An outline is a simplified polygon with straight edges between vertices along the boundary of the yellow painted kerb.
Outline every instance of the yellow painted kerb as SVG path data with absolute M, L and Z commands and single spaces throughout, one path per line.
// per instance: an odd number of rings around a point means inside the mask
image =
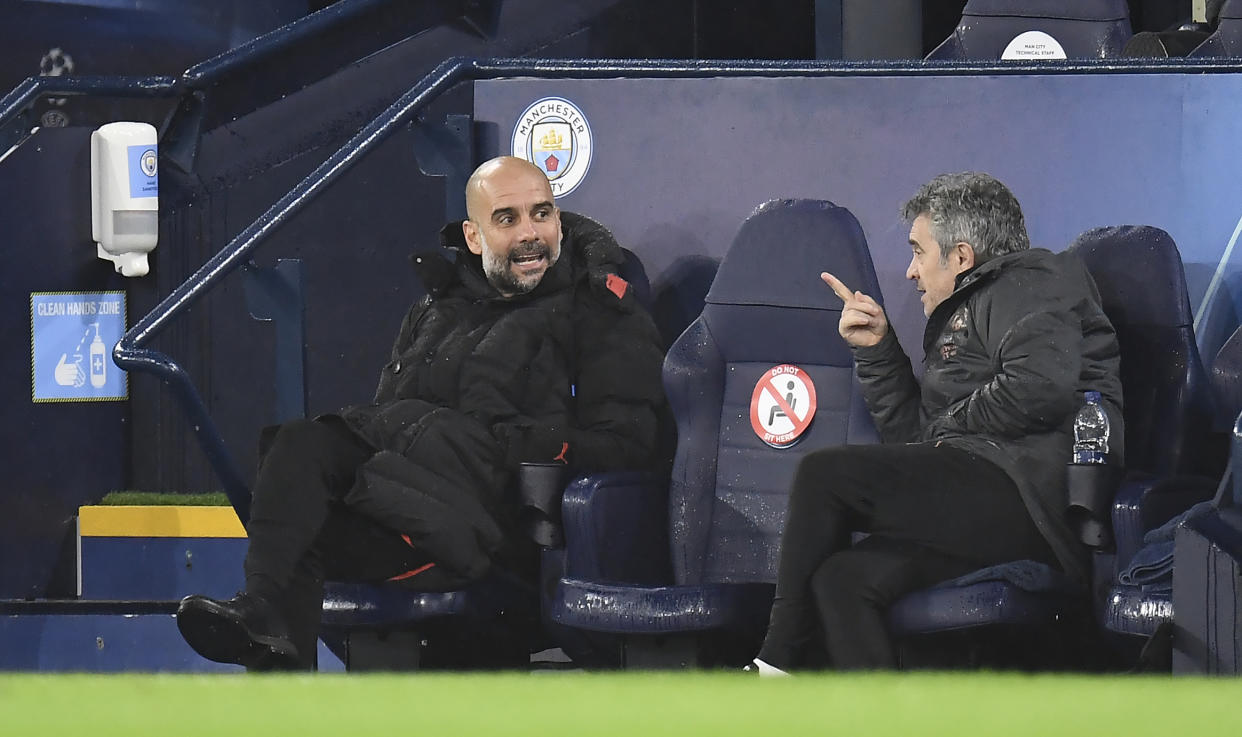
M 82 537 L 170 537 L 245 538 L 246 533 L 232 507 L 188 506 L 84 506 L 79 508 L 79 530 Z

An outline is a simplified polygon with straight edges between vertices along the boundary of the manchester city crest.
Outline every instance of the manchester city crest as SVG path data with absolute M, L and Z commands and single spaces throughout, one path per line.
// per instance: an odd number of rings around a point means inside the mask
M 534 163 L 547 175 L 555 196 L 560 197 L 569 194 L 581 184 L 589 169 L 592 152 L 591 130 L 583 113 L 574 103 L 559 97 L 547 97 L 532 103 L 519 117 L 514 129 L 512 143 L 512 155 Z
M 158 158 L 154 149 L 148 149 L 141 154 L 140 161 L 140 167 L 142 171 L 146 176 L 151 177 L 155 176 L 158 168 Z

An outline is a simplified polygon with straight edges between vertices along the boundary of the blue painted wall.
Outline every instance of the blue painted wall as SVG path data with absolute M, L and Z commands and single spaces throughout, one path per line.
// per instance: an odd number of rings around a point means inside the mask
M 89 133 L 78 129 L 42 129 L 0 164 L 0 199 L 4 204 L 0 225 L 0 316 L 10 350 L 0 365 L 0 406 L 3 410 L 2 452 L 4 485 L 0 488 L 0 599 L 73 595 L 73 521 L 79 505 L 100 500 L 107 492 L 125 488 L 130 467 L 130 404 L 126 401 L 32 402 L 31 329 L 31 294 L 35 292 L 86 292 L 127 291 L 134 285 L 115 273 L 110 263 L 97 258 L 91 237 L 89 181 Z M 72 343 L 62 350 L 72 353 Z
M 561 205 L 598 217 L 643 258 L 653 283 L 658 317 L 670 337 L 693 318 L 710 274 L 743 218 L 759 203 L 774 197 L 826 197 L 856 212 L 869 238 L 892 319 L 910 354 L 918 356 L 922 319 L 918 298 L 903 277 L 909 251 L 897 207 L 926 179 L 944 170 L 983 169 L 1010 183 L 1025 207 L 1034 243 L 1059 250 L 1088 227 L 1143 222 L 1166 228 L 1181 245 L 1205 354 L 1209 359 L 1237 322 L 1240 258 L 1232 249 L 1242 211 L 1233 128 L 1242 100 L 1239 74 L 1098 74 L 1024 76 L 854 76 L 776 79 L 538 81 L 521 79 L 478 83 L 473 92 L 480 158 L 508 151 L 515 119 L 534 99 L 561 96 L 580 106 L 593 131 L 594 157 L 585 180 Z M 153 258 L 153 278 L 123 281 L 92 254 L 85 170 L 88 129 L 41 130 L 1 164 L 0 187 L 9 206 L 4 230 L 10 261 L 0 272 L 0 295 L 24 345 L 31 291 L 126 289 L 131 323 L 318 162 L 320 149 L 266 168 L 237 163 L 236 130 L 226 129 L 206 135 L 198 174 L 215 189 L 190 193 L 162 214 L 161 245 Z M 420 295 L 407 263 L 408 251 L 429 245 L 445 211 L 439 182 L 418 173 L 413 134 L 406 130 L 344 178 L 265 248 L 260 263 L 291 256 L 307 259 L 310 410 L 318 413 L 367 398 L 405 306 Z M 217 486 L 166 389 L 149 377 L 130 377 L 131 402 L 33 406 L 29 396 L 29 353 L 21 351 L 3 363 L 15 469 L 0 508 L 0 597 L 63 593 L 65 574 L 49 587 L 77 505 L 136 482 L 149 489 L 200 490 Z M 272 420 L 270 330 L 246 317 L 239 280 L 233 278 L 158 342 L 188 365 L 243 469 L 252 468 L 256 430 Z M 271 142 L 289 130 L 253 123 L 253 139 Z M 161 173 L 172 203 L 178 189 Z
M 1023 76 L 845 76 L 834 78 L 574 81 L 510 80 L 479 82 L 475 92 L 476 119 L 485 130 L 483 154 L 508 152 L 515 119 L 532 101 L 547 96 L 565 97 L 583 110 L 593 133 L 594 156 L 586 180 L 560 204 L 596 216 L 643 258 L 658 297 L 688 258 L 722 256 L 742 218 L 759 203 L 773 197 L 820 197 L 850 208 L 858 217 L 869 240 L 892 321 L 911 356 L 921 356 L 922 312 L 916 295 L 903 276 L 910 255 L 897 209 L 925 180 L 944 171 L 986 170 L 1008 183 L 1023 204 L 1033 244 L 1060 251 L 1088 227 L 1128 223 L 1152 224 L 1170 231 L 1182 250 L 1205 357 L 1211 357 L 1236 324 L 1241 257 L 1230 250 L 1242 212 L 1242 183 L 1236 175 L 1242 154 L 1233 142 L 1242 99 L 1242 75 L 1088 74 Z

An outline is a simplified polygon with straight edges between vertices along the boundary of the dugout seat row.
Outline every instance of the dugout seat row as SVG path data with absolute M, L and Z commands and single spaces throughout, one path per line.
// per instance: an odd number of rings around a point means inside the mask
M 1242 0 L 1224 0 L 1215 18 L 1174 29 L 1133 34 L 1126 0 L 967 0 L 959 23 L 952 34 L 927 55 L 927 61 L 959 61 L 1084 59 L 1197 57 L 1236 58 L 1242 55 Z
M 564 550 L 549 551 L 542 590 L 544 615 L 558 643 L 581 664 L 612 666 L 720 665 L 751 658 L 762 635 L 775 578 L 788 487 L 799 456 L 822 446 L 876 441 L 854 377 L 848 349 L 835 333 L 840 307 L 814 276 L 831 269 L 853 287 L 879 295 L 865 238 L 849 211 L 825 202 L 774 200 L 748 218 L 721 265 L 702 314 L 670 349 L 664 380 L 678 421 L 679 439 L 673 477 L 667 488 L 650 477 L 617 474 L 577 479 L 563 496 Z M 1204 370 L 1195 344 L 1180 257 L 1169 234 L 1150 227 L 1119 227 L 1086 232 L 1073 246 L 1095 277 L 1121 343 L 1129 471 L 1113 511 L 1119 556 L 1131 556 L 1143 532 L 1203 495 L 1204 484 L 1177 485 L 1176 478 L 1217 472 Z M 988 626 L 1055 627 L 1068 620 L 1090 624 L 1092 594 L 1029 562 L 1018 562 L 908 595 L 890 609 L 890 627 L 900 637 Z M 797 364 L 813 381 L 819 410 L 802 437 L 789 448 L 765 442 L 752 406 L 773 368 Z M 1110 599 L 1109 627 L 1140 635 L 1148 591 L 1138 590 L 1129 600 Z M 1099 590 L 1117 589 L 1111 548 L 1101 551 Z
M 464 591 L 426 594 L 385 586 L 331 585 L 325 601 L 325 631 L 354 635 L 333 645 L 352 667 L 404 667 L 418 662 L 392 662 L 392 636 L 415 640 L 429 623 L 456 621 L 470 632 L 493 625 L 501 613 L 520 628 L 488 629 L 504 636 L 487 642 L 490 649 L 511 643 L 509 664 L 517 665 L 539 637 L 531 617 L 541 611 L 547 636 L 581 665 L 591 667 L 663 667 L 736 664 L 754 656 L 763 633 L 774 586 L 788 490 L 800 456 L 824 446 L 878 441 L 856 381 L 850 351 L 836 332 L 841 306 L 817 278 L 821 270 L 834 271 L 846 284 L 881 297 L 865 236 L 850 211 L 824 201 L 780 200 L 766 203 L 746 220 L 720 266 L 702 313 L 671 347 L 663 369 L 666 388 L 677 421 L 678 441 L 671 481 L 642 472 L 578 476 L 565 490 L 559 507 L 563 538 L 546 537 L 538 594 L 511 581 L 488 579 Z M 1089 231 L 1072 245 L 1094 275 L 1121 343 L 1129 472 L 1112 509 L 1117 560 L 1124 564 L 1148 530 L 1208 493 L 1212 483 L 1182 483 L 1188 476 L 1216 474 L 1205 373 L 1196 349 L 1181 262 L 1171 237 L 1154 227 L 1119 227 Z M 988 626 L 1051 627 L 1089 615 L 1092 597 L 1052 574 L 1019 565 L 960 579 L 909 595 L 890 609 L 890 626 L 900 638 Z M 1098 592 L 1110 592 L 1101 618 L 1111 630 L 1143 635 L 1169 616 L 1156 591 L 1119 587 L 1111 549 L 1100 553 Z M 799 368 L 797 397 L 773 398 L 793 389 L 785 365 Z M 814 414 L 798 414 L 798 401 L 814 398 Z M 1235 383 L 1223 378 L 1217 383 L 1242 395 Z M 395 649 L 408 655 L 418 642 Z

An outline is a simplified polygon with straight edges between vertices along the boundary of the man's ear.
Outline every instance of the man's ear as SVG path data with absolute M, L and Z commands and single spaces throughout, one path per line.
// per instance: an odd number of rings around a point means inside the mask
M 953 252 L 953 261 L 958 273 L 966 271 L 974 267 L 976 262 L 975 253 L 973 248 L 969 243 L 963 242 L 958 242 L 955 246 Z
M 467 219 L 462 222 L 463 234 L 470 252 L 476 255 L 482 255 L 482 242 L 479 229 L 473 221 Z

